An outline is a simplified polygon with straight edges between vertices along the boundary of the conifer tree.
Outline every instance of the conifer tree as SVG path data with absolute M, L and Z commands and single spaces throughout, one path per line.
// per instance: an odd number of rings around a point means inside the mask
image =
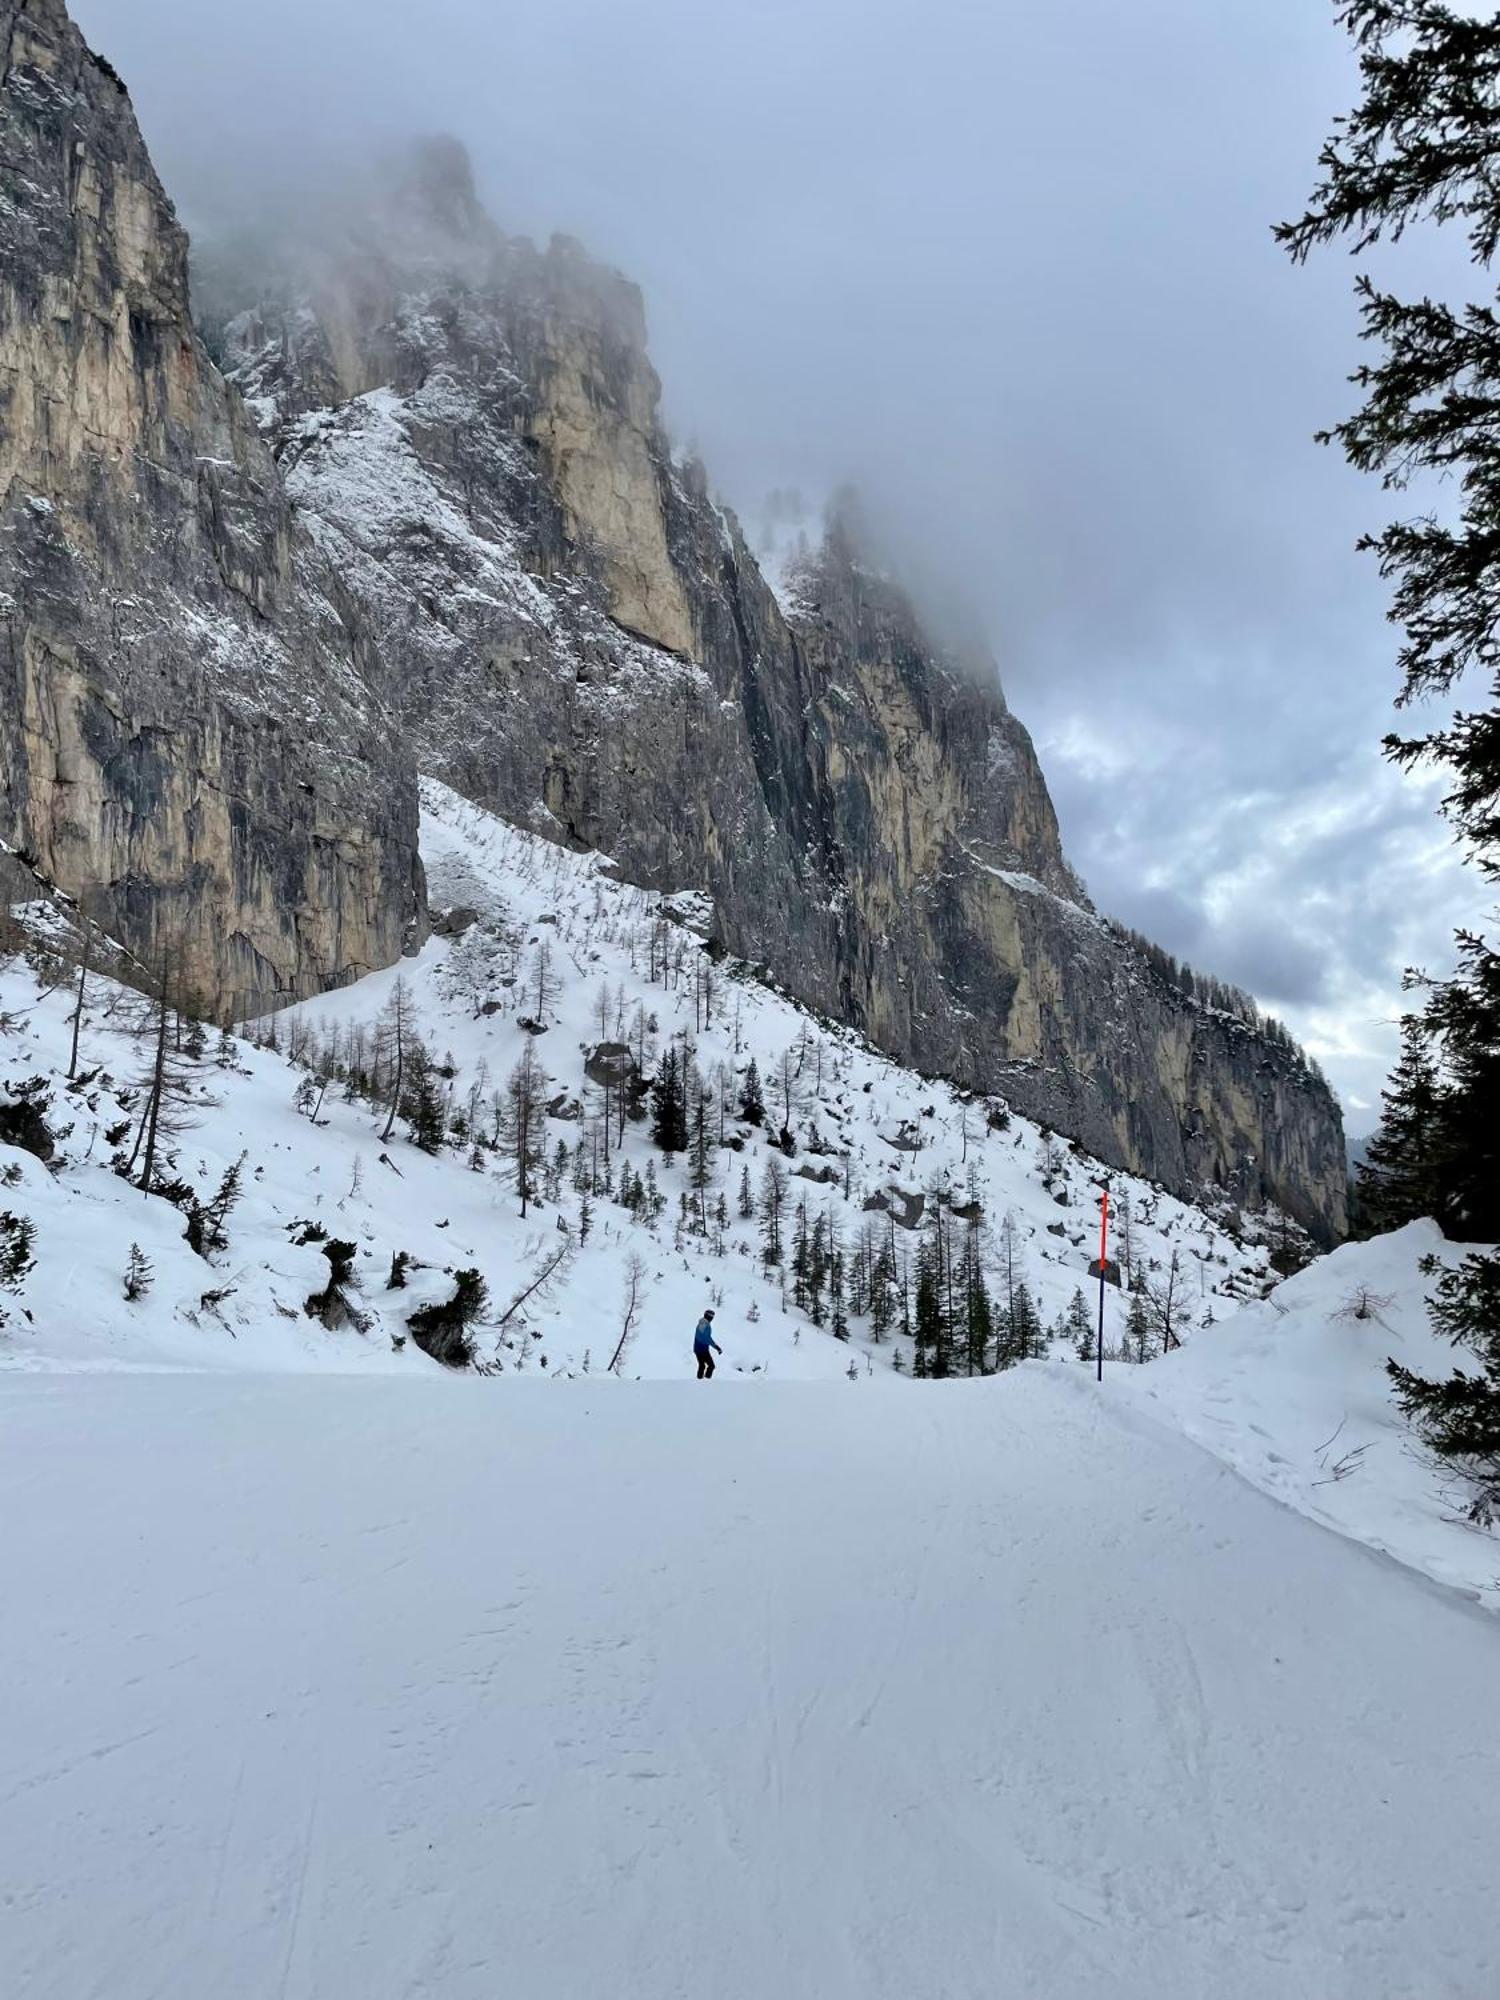
M 887 1240 L 876 1249 L 871 1263 L 868 1306 L 872 1339 L 880 1343 L 890 1331 L 896 1318 L 896 1269 L 893 1249 Z
M 712 1187 L 714 1178 L 709 1125 L 709 1100 L 700 1088 L 696 1093 L 692 1113 L 689 1167 L 689 1183 L 694 1193 L 697 1228 L 700 1234 L 708 1234 L 708 1190 Z
M 424 1043 L 414 1035 L 409 1037 L 406 1047 L 401 1111 L 407 1121 L 412 1141 L 420 1150 L 435 1155 L 441 1151 L 444 1143 L 446 1122 L 443 1098 L 438 1088 L 432 1059 Z
M 752 1056 L 745 1075 L 740 1092 L 739 1106 L 740 1116 L 746 1123 L 758 1126 L 763 1122 L 765 1109 L 762 1084 L 757 1064 Z
M 241 1197 L 245 1154 L 241 1155 L 225 1172 L 215 1193 L 208 1203 L 200 1205 L 195 1201 L 190 1209 L 186 1234 L 189 1243 L 196 1253 L 207 1259 L 228 1247 L 227 1224 L 229 1216 Z
M 1444 1094 L 1432 1052 L 1432 1027 L 1425 1018 L 1407 1014 L 1402 1023 L 1402 1054 L 1382 1094 L 1383 1112 L 1379 1128 L 1370 1141 L 1357 1178 L 1362 1223 L 1370 1234 L 1392 1229 L 1424 1216 L 1439 1214 L 1438 1153 Z
M 663 1057 L 652 1087 L 652 1139 L 668 1160 L 686 1150 L 688 1145 L 688 1124 L 682 1060 L 676 1048 L 669 1047 Z
M 738 1196 L 738 1214 L 741 1220 L 754 1219 L 755 1207 L 748 1160 L 743 1164 Z
M 945 1359 L 941 1334 L 941 1287 L 935 1252 L 930 1237 L 925 1236 L 918 1247 L 913 1322 L 914 1353 L 913 1374 L 922 1379 L 946 1372 L 942 1365 Z
M 134 1303 L 145 1297 L 149 1291 L 154 1277 L 154 1268 L 138 1244 L 131 1242 L 124 1280 L 123 1290 L 126 1301 Z
M 1017 1284 L 1010 1333 L 1012 1349 L 1017 1359 L 1044 1358 L 1046 1351 L 1046 1333 L 1027 1284 L 1023 1277 Z
M 1080 1359 L 1086 1362 L 1095 1359 L 1096 1329 L 1081 1287 L 1075 1287 L 1064 1319 L 1063 1332 Z
M 1132 1359 L 1143 1365 L 1152 1356 L 1153 1332 L 1146 1294 L 1136 1291 L 1131 1293 L 1126 1330 L 1126 1346 Z
M 783 1253 L 783 1231 L 782 1224 L 787 1195 L 787 1175 L 779 1160 L 769 1157 L 762 1178 L 760 1198 L 760 1210 L 763 1227 L 762 1260 L 768 1269 L 781 1264 Z
M 7 1211 L 0 1213 L 0 1288 L 17 1290 L 34 1265 L 35 1226 L 30 1218 Z
M 1470 699 L 1461 684 L 1481 683 L 1479 705 L 1458 708 L 1418 735 L 1387 738 L 1387 749 L 1402 765 L 1433 758 L 1453 775 L 1444 808 L 1488 881 L 1500 880 L 1500 407 L 1500 313 L 1491 292 L 1500 223 L 1500 19 L 1433 0 L 1345 0 L 1338 13 L 1358 52 L 1364 96 L 1322 151 L 1322 176 L 1305 214 L 1277 232 L 1295 259 L 1347 235 L 1359 251 L 1419 224 L 1460 225 L 1480 298 L 1456 307 L 1428 296 L 1405 301 L 1359 277 L 1363 335 L 1378 353 L 1354 375 L 1364 406 L 1330 432 L 1352 463 L 1397 490 L 1428 474 L 1452 480 L 1460 500 L 1452 516 L 1399 519 L 1366 543 L 1395 585 L 1391 616 L 1403 629 L 1401 702 Z M 1500 958 L 1488 938 L 1461 932 L 1457 973 L 1434 991 L 1426 1011 L 1448 1081 L 1439 1136 L 1441 1220 L 1453 1232 L 1494 1241 L 1500 1204 Z M 1439 1453 L 1474 1470 L 1482 1507 L 1500 1491 L 1500 1253 L 1470 1256 L 1439 1284 L 1432 1308 L 1435 1327 L 1478 1354 L 1482 1372 L 1432 1384 L 1388 1363 L 1399 1400 Z
M 845 1297 L 845 1261 L 842 1251 L 835 1248 L 830 1255 L 828 1280 L 830 1329 L 835 1338 L 846 1341 L 849 1337 L 849 1327 Z

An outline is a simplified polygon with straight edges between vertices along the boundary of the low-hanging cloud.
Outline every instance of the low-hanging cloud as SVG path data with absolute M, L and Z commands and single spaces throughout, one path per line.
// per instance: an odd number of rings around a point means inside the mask
M 1271 243 L 1270 223 L 1301 208 L 1329 120 L 1355 97 L 1354 63 L 1329 7 L 1302 0 L 1061 0 L 1043 9 L 1008 0 L 728 0 L 574 0 L 566 12 L 503 0 L 265 0 L 248 12 L 183 0 L 74 0 L 84 30 L 125 74 L 165 179 L 191 222 L 337 181 L 356 155 L 417 130 L 450 129 L 467 142 L 496 220 L 512 230 L 569 230 L 643 283 L 670 420 L 748 521 L 772 486 L 821 495 L 852 479 L 936 595 L 988 632 L 1011 703 L 1036 733 L 1073 855 L 1100 903 L 1195 963 L 1245 984 L 1313 1039 L 1363 1127 L 1391 1047 L 1403 962 L 1444 963 L 1448 934 L 1481 900 L 1442 837 L 1430 788 L 1404 782 L 1377 755 L 1396 681 L 1382 585 L 1352 543 L 1383 517 L 1384 497 L 1310 437 L 1349 408 L 1356 329 L 1348 263 L 1336 256 L 1295 271 Z

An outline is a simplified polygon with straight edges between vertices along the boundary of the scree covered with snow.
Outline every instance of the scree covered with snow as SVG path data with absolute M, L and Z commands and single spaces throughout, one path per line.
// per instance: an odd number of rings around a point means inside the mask
M 0 1146 L 0 1212 L 30 1229 L 0 1288 L 0 1573 L 7 1693 L 0 1717 L 0 1984 L 30 2000 L 491 2000 L 1017 1997 L 1033 2000 L 1478 2000 L 1500 1990 L 1500 1914 L 1492 1884 L 1500 1753 L 1488 1724 L 1500 1661 L 1500 1544 L 1473 1524 L 1393 1415 L 1382 1364 L 1451 1365 L 1425 1327 L 1423 1259 L 1457 1254 L 1422 1227 L 1338 1252 L 1272 1288 L 1282 1228 L 1115 1177 L 1129 1223 L 1123 1261 L 1160 1304 L 1175 1261 L 1176 1350 L 1130 1364 L 1129 1289 L 1108 1286 L 1104 1384 L 1064 1331 L 1094 1248 L 1094 1162 L 890 1063 L 727 963 L 705 985 L 699 900 L 652 897 L 428 787 L 423 842 L 443 929 L 412 960 L 256 1028 L 176 1052 L 169 1200 L 122 1177 L 142 1103 L 138 1000 L 103 976 L 90 981 L 70 1088 L 71 982 L 17 956 L 0 971 L 0 1084 L 39 1118 Z M 936 1210 L 980 1209 L 988 1283 L 1025 1282 L 1042 1331 L 1020 1364 L 971 1379 L 913 1382 L 911 1338 L 857 1310 L 817 1325 L 738 1197 L 775 1157 L 798 1204 L 855 1258 L 865 1229 L 906 1259 Z M 628 1119 L 598 1183 L 603 1101 L 584 1068 L 600 1041 L 683 1046 L 723 1107 L 707 1189 Z M 443 1131 L 431 1145 L 341 1073 L 373 1058 L 397 999 L 429 1054 Z M 547 1164 L 524 1217 L 493 1098 L 528 1049 L 542 1073 Z M 468 1269 L 486 1281 L 467 1370 L 441 1368 L 410 1331 Z M 184 1230 L 239 1161 L 241 1187 L 217 1241 L 195 1251 Z M 725 1355 L 712 1384 L 688 1377 L 692 1323 L 713 1302 Z M 338 1310 L 313 1313 L 337 1239 L 353 1251 Z M 745 1122 L 735 1093 L 753 1056 L 766 1086 L 767 1120 Z M 656 1211 L 618 1200 L 650 1168 Z M 612 1374 L 633 1272 L 639 1309 Z M 126 1298 L 133 1248 L 151 1277 Z

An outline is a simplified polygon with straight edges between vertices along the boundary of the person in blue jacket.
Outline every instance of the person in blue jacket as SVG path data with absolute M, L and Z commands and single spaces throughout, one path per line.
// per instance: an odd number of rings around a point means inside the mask
M 695 1330 L 693 1346 L 697 1364 L 698 1379 L 711 1378 L 715 1371 L 714 1353 L 723 1353 L 712 1336 L 713 1309 L 706 1309 Z

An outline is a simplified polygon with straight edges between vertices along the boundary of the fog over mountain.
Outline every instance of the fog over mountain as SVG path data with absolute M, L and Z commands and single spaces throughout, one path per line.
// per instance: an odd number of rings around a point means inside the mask
M 341 184 L 355 160 L 414 131 L 451 130 L 469 146 L 487 203 L 507 229 L 572 232 L 643 285 L 670 418 L 756 537 L 772 489 L 795 489 L 811 514 L 839 481 L 853 480 L 925 592 L 988 634 L 1012 704 L 1034 730 L 1070 848 L 1099 904 L 1206 968 L 1247 985 L 1321 1055 L 1360 1133 L 1387 1062 L 1404 963 L 1446 964 L 1451 927 L 1479 907 L 1424 785 L 1391 772 L 1378 753 L 1396 679 L 1382 584 L 1352 543 L 1384 517 L 1383 496 L 1311 437 L 1347 409 L 1357 348 L 1349 266 L 1293 270 L 1271 242 L 1270 223 L 1300 209 L 1330 116 L 1353 99 L 1353 66 L 1330 9 L 1301 0 L 1150 0 L 1124 13 L 1100 0 L 1062 0 L 1055 7 L 833 0 L 708 9 L 680 0 L 578 0 L 566 16 L 494 0 L 438 0 L 418 14 L 397 0 L 266 0 L 250 14 L 189 0 L 77 0 L 80 24 L 128 81 L 161 173 L 199 234 Z

